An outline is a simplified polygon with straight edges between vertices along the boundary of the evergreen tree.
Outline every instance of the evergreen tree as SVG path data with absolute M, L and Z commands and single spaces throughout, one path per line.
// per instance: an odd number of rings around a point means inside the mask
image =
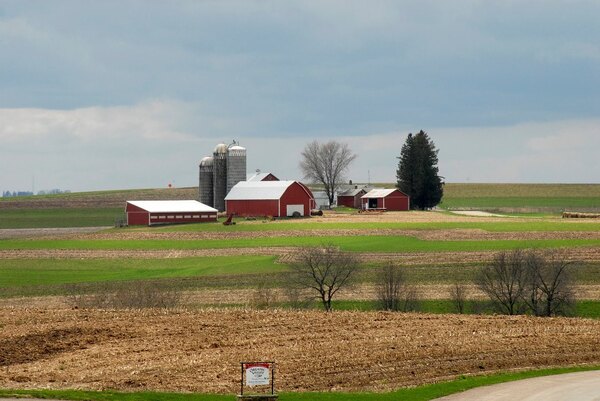
M 443 194 L 443 183 L 442 178 L 438 174 L 438 151 L 426 132 L 422 130 L 414 136 L 411 132 L 402 147 L 397 170 L 397 188 L 411 197 L 411 208 L 415 209 L 426 209 L 434 207 L 441 201 Z

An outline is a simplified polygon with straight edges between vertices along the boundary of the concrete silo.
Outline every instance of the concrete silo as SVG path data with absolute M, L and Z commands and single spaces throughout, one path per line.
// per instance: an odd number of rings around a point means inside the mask
M 199 168 L 199 201 L 202 203 L 211 207 L 214 207 L 214 194 L 213 181 L 214 171 L 213 157 L 209 156 L 204 158 L 200 161 Z
M 213 155 L 213 186 L 214 204 L 211 206 L 220 211 L 225 211 L 225 203 L 224 199 L 227 193 L 227 158 L 228 146 L 222 143 L 216 146 Z
M 227 186 L 226 193 L 228 193 L 234 185 L 241 181 L 245 181 L 247 176 L 246 173 L 246 148 L 240 146 L 234 143 L 228 147 L 227 160 Z

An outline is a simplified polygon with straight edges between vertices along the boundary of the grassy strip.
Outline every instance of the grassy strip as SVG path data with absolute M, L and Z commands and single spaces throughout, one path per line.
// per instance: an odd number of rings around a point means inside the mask
M 508 250 L 520 248 L 553 248 L 595 246 L 600 246 L 600 239 L 556 239 L 523 241 L 519 240 L 476 241 L 428 241 L 406 236 L 354 236 L 350 237 L 324 236 L 322 237 L 269 237 L 260 239 L 260 246 L 267 247 L 282 247 L 319 246 L 323 244 L 333 244 L 344 250 L 356 252 L 454 252 L 493 251 Z M 116 240 L 55 240 L 45 239 L 25 240 L 17 239 L 0 241 L 0 249 L 51 249 L 82 250 L 86 249 L 97 250 L 161 250 L 253 248 L 257 246 L 257 239 L 247 238 L 236 238 L 238 239 L 214 240 L 133 240 L 126 241 Z
M 242 232 L 265 231 L 315 230 L 352 229 L 356 230 L 377 229 L 404 230 L 442 230 L 465 229 L 476 229 L 494 232 L 527 232 L 538 231 L 542 232 L 555 231 L 600 231 L 600 221 L 554 218 L 550 219 L 531 218 L 526 220 L 506 218 L 506 221 L 494 222 L 479 222 L 477 217 L 473 217 L 471 222 L 317 222 L 307 219 L 300 222 L 277 221 L 260 223 L 236 219 L 237 224 L 233 226 L 224 226 L 220 224 L 190 224 L 173 226 L 149 228 L 144 228 L 140 230 L 155 230 L 173 232 L 192 232 L 196 231 L 211 232 Z
M 0 209 L 0 229 L 29 228 L 45 228 L 78 227 L 113 226 L 117 216 L 123 215 L 123 208 L 76 208 L 54 209 L 31 209 Z
M 89 259 L 85 260 L 71 259 L 24 259 L 4 260 L 0 267 L 0 288 L 6 288 L 24 286 L 48 286 L 64 284 L 157 279 L 227 275 L 270 273 L 285 270 L 285 265 L 275 263 L 276 258 L 272 256 L 234 256 L 226 257 L 185 258 L 163 259 Z
M 439 206 L 445 208 L 482 208 L 486 209 L 502 207 L 505 208 L 548 208 L 559 209 L 600 208 L 600 198 L 594 197 L 557 197 L 553 198 L 537 197 L 498 197 L 460 198 L 456 198 L 445 198 Z
M 394 391 L 386 393 L 348 393 L 326 392 L 289 393 L 280 393 L 278 398 L 282 401 L 388 401 L 396 400 L 411 401 L 426 401 L 478 387 L 537 377 L 595 370 L 599 370 L 600 366 L 586 366 L 582 367 L 552 368 L 518 372 L 500 373 L 482 376 L 459 376 L 456 380 Z M 234 400 L 236 396 L 230 395 L 202 394 L 194 393 L 190 394 L 174 393 L 142 392 L 128 393 L 109 391 L 100 392 L 76 390 L 0 390 L 0 397 L 29 397 L 45 399 L 58 399 L 80 401 L 110 401 L 114 400 L 125 401 L 219 401 Z
M 443 299 L 439 300 L 416 300 L 416 308 L 418 312 L 438 314 L 452 314 L 457 313 L 454 303 L 448 299 Z M 366 300 L 337 300 L 333 302 L 334 309 L 339 310 L 378 311 L 378 306 L 376 301 Z M 583 300 L 577 301 L 574 313 L 574 317 L 596 319 L 600 318 L 600 300 Z M 477 301 L 469 300 L 465 302 L 465 314 L 493 313 L 488 301 Z M 315 308 L 321 307 L 319 304 L 315 304 Z

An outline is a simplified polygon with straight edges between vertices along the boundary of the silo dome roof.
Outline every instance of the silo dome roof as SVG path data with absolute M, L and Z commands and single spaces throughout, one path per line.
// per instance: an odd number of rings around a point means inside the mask
M 238 145 L 233 145 L 235 146 L 230 146 L 229 149 L 232 150 L 245 150 L 247 149 L 243 147 Z
M 223 143 L 221 143 L 217 145 L 214 150 L 214 153 L 227 153 L 227 149 L 228 149 L 227 145 Z
M 199 165 L 202 166 L 209 166 L 213 165 L 213 158 L 212 156 L 209 156 L 202 158 Z

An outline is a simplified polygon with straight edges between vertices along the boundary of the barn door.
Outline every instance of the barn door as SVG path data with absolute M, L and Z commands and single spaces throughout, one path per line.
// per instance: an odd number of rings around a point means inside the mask
M 297 212 L 301 215 L 299 216 L 304 216 L 304 205 L 300 204 L 296 205 L 287 205 L 286 208 L 286 216 L 290 217 L 295 213 L 293 212 Z

